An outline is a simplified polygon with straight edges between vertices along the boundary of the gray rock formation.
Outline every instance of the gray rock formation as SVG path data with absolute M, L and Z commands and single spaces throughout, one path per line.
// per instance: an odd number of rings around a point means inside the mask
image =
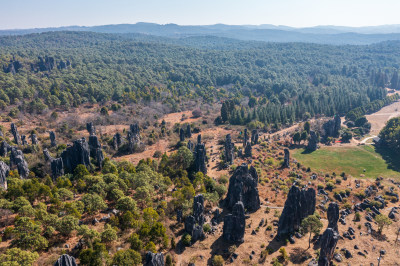
M 59 259 L 55 262 L 54 266 L 77 266 L 77 264 L 74 257 L 71 256 L 66 254 L 64 254 L 59 257 Z
M 226 135 L 225 144 L 225 162 L 231 165 L 232 164 L 233 164 L 235 156 L 234 151 L 234 143 L 232 143 L 231 136 L 232 135 L 228 134 Z
M 194 152 L 195 161 L 194 164 L 195 168 L 195 172 L 201 172 L 204 174 L 208 173 L 207 172 L 206 159 L 207 161 L 206 154 L 205 144 L 201 142 L 201 135 L 198 135 L 198 142 L 195 147 Z
M 96 166 L 100 168 L 102 168 L 102 164 L 104 160 L 104 156 L 103 152 L 101 148 L 97 148 L 99 149 L 96 149 L 96 153 L 95 157 L 96 161 Z
M 330 203 L 328 210 L 328 217 L 329 223 L 328 227 L 323 234 L 320 240 L 321 246 L 320 254 L 318 262 L 318 266 L 327 266 L 331 265 L 331 262 L 334 256 L 335 251 L 337 243 L 340 237 L 338 230 L 338 226 L 337 224 L 339 217 L 339 208 L 337 203 Z
M 10 168 L 5 162 L 1 161 L 0 162 L 0 187 L 1 187 L 5 190 L 7 190 L 7 181 L 6 179 L 9 174 Z
M 252 129 L 251 144 L 254 145 L 258 144 L 259 136 L 258 130 L 254 129 L 253 131 Z
M 248 143 L 249 137 L 247 129 L 244 129 L 243 142 L 243 147 L 246 147 L 247 143 Z
M 76 167 L 80 164 L 81 164 L 87 167 L 87 168 L 90 167 L 89 148 L 88 144 L 85 139 L 86 138 L 82 138 L 74 141 L 73 146 L 66 147 L 68 148 L 62 152 L 61 156 L 65 170 L 66 172 L 71 173 L 73 172 Z
M 192 137 L 192 133 L 190 124 L 188 124 L 186 130 L 186 136 L 187 138 L 191 138 Z
M 97 150 L 101 148 L 101 145 L 99 141 L 97 136 L 95 135 L 91 135 L 90 134 L 88 143 L 89 147 L 90 155 L 92 158 L 96 158 Z
M 251 158 L 252 156 L 252 146 L 250 142 L 247 142 L 247 143 L 244 150 L 244 157 L 247 158 Z
M 130 130 L 128 133 L 129 151 L 131 153 L 133 153 L 140 150 L 144 147 L 144 145 L 141 141 L 140 136 L 140 129 L 138 124 L 136 123 L 131 125 L 130 126 Z
M 68 60 L 67 59 L 65 63 L 63 60 L 61 60 L 58 65 L 57 68 L 60 70 L 69 68 L 71 65 L 70 61 Z
M 185 132 L 183 128 L 180 128 L 179 133 L 181 143 L 182 142 L 185 140 Z
M 31 143 L 33 145 L 37 145 L 38 143 L 37 135 L 33 133 L 30 135 Z
M 15 144 L 19 145 L 21 144 L 20 137 L 20 136 L 17 129 L 16 125 L 13 123 L 11 123 L 11 132 L 14 138 L 14 140 Z
M 333 119 L 326 122 L 323 126 L 323 128 L 325 132 L 325 137 L 339 137 L 339 132 L 341 128 L 341 119 L 339 115 L 335 115 Z
M 10 62 L 7 66 L 3 66 L 3 71 L 6 73 L 10 73 L 14 75 L 19 72 L 19 71 L 22 67 L 22 64 L 14 58 L 13 60 L 10 60 Z
M 11 149 L 10 158 L 10 165 L 11 167 L 16 166 L 20 177 L 23 178 L 27 178 L 29 174 L 29 168 L 27 163 L 24 158 L 22 151 L 18 150 L 16 147 L 12 147 Z
M 93 123 L 94 122 L 89 122 L 86 124 L 86 128 L 90 135 L 90 136 L 95 135 L 96 135 L 96 131 L 94 126 Z
M 144 264 L 142 265 L 147 266 L 164 266 L 164 257 L 162 253 L 153 253 L 149 251 L 146 255 Z
M 7 155 L 8 151 L 12 150 L 11 149 L 11 147 L 6 141 L 2 141 L 2 143 L 0 145 L 0 155 L 1 157 L 5 157 Z
M 55 180 L 59 177 L 64 175 L 64 170 L 62 158 L 58 158 L 51 160 L 51 167 L 52 175 L 52 179 Z
M 194 148 L 194 145 L 192 141 L 190 139 L 187 144 L 187 148 L 191 151 L 193 152 Z
M 285 148 L 287 149 L 284 149 L 284 161 L 282 165 L 282 168 L 289 168 L 290 166 L 290 153 L 289 149 Z
M 25 135 L 21 135 L 21 145 L 25 146 L 25 145 L 29 144 L 28 143 L 26 139 L 26 136 Z
M 39 61 L 37 64 L 39 69 L 39 71 L 49 71 L 53 70 L 56 65 L 54 57 L 51 57 L 45 56 L 44 60 L 42 57 L 38 57 Z
M 122 138 L 121 134 L 117 132 L 113 137 L 113 148 L 116 150 L 120 149 L 119 148 L 122 144 Z
M 204 210 L 204 199 L 203 195 L 199 194 L 200 195 L 195 196 L 193 204 L 193 214 L 189 216 L 185 219 L 185 231 L 189 234 L 191 235 L 193 243 L 199 240 L 204 238 L 204 234 L 203 227 L 205 221 Z
M 50 131 L 49 134 L 51 143 L 51 147 L 53 147 L 57 146 L 56 140 L 56 136 L 54 132 L 52 131 Z
M 226 241 L 236 243 L 243 243 L 244 241 L 245 225 L 245 212 L 243 203 L 239 200 L 234 206 L 232 210 L 232 214 L 229 214 L 224 217 L 223 233 L 223 237 Z
M 257 211 L 260 207 L 260 202 L 258 190 L 258 176 L 256 171 L 254 167 L 248 168 L 247 164 L 243 164 L 237 168 L 232 176 L 229 181 L 229 187 L 227 196 L 224 202 L 226 207 L 230 210 L 232 210 L 236 203 L 240 201 L 242 202 L 244 207 L 247 211 L 252 212 Z
M 307 150 L 312 152 L 313 151 L 317 150 L 318 146 L 318 142 L 319 142 L 317 134 L 313 131 L 310 131 L 310 135 L 308 141 Z
M 44 157 L 46 162 L 49 161 L 51 162 L 53 159 L 48 150 L 49 149 L 44 149 L 43 152 Z
M 295 233 L 295 231 L 299 230 L 302 220 L 308 216 L 314 214 L 315 210 L 316 200 L 316 196 L 314 188 L 303 189 L 301 190 L 297 187 L 293 185 L 290 189 L 281 215 L 278 224 L 278 232 L 277 234 L 278 238 L 287 237 Z

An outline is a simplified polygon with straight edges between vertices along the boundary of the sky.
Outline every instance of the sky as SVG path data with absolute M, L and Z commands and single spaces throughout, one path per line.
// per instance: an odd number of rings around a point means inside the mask
M 321 25 L 354 26 L 369 26 L 393 24 L 400 24 L 400 0 L 394 0 L 139 0 L 0 0 L 0 29 L 18 29 L 52 27 L 69 26 L 74 25 L 85 26 L 145 22 L 152 22 L 161 24 L 174 23 L 182 25 L 207 25 L 221 23 L 235 25 L 249 24 L 254 25 L 266 24 L 281 25 L 296 27 L 305 27 Z

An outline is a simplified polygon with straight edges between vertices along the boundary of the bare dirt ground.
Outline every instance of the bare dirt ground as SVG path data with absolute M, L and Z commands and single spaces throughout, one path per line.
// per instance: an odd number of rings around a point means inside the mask
M 400 101 L 397 101 L 383 108 L 377 112 L 370 115 L 366 115 L 367 120 L 371 123 L 371 130 L 370 134 L 373 135 L 378 135 L 380 131 L 385 125 L 388 120 L 395 117 L 399 117 L 400 115 Z

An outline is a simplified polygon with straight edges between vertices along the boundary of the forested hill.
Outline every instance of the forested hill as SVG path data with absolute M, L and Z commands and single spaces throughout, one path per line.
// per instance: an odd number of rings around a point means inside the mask
M 131 35 L 104 34 L 88 32 L 49 32 L 47 33 L 0 37 L 0 105 L 4 108 L 10 104 L 19 106 L 20 110 L 39 112 L 46 108 L 76 106 L 85 102 L 104 102 L 112 100 L 127 104 L 140 101 L 162 101 L 173 109 L 177 109 L 182 101 L 189 99 L 201 99 L 208 102 L 215 102 L 219 100 L 234 99 L 238 102 L 245 97 L 256 98 L 256 103 L 244 110 L 243 114 L 260 107 L 271 108 L 280 123 L 289 123 L 300 118 L 304 113 L 330 115 L 337 113 L 345 114 L 350 110 L 386 96 L 386 85 L 397 89 L 400 85 L 397 75 L 400 64 L 400 42 L 389 42 L 366 46 L 335 46 L 299 43 L 271 43 L 249 42 L 213 37 L 194 37 L 179 39 L 171 39 L 140 35 Z

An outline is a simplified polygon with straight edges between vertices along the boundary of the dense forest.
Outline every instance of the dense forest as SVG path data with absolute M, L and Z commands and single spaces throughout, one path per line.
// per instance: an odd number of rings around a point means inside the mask
M 387 92 L 385 87 L 399 88 L 398 71 L 400 63 L 400 42 L 389 42 L 366 46 L 336 46 L 295 43 L 278 44 L 274 43 L 247 42 L 215 37 L 195 37 L 171 40 L 166 38 L 129 34 L 105 34 L 85 32 L 50 32 L 20 36 L 0 37 L 0 65 L 4 66 L 0 74 L 0 108 L 15 104 L 21 111 L 40 112 L 48 108 L 66 108 L 88 102 L 104 103 L 112 100 L 124 104 L 139 102 L 160 101 L 177 111 L 184 100 L 199 100 L 210 103 L 231 99 L 234 103 L 228 115 L 232 124 L 245 124 L 256 119 L 266 124 L 289 124 L 305 117 L 322 115 L 330 116 L 336 113 L 343 115 L 351 110 L 385 98 Z

